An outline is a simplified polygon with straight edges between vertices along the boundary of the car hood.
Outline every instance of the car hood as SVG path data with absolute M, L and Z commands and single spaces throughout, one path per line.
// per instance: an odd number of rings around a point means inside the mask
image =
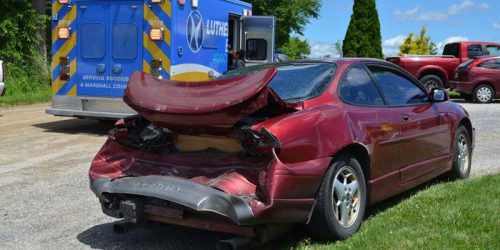
M 277 71 L 274 67 L 253 74 L 231 78 L 201 82 L 189 82 L 166 80 L 162 80 L 145 73 L 136 72 L 131 76 L 125 93 L 124 100 L 129 106 L 154 124 L 172 129 L 179 128 L 214 128 L 225 129 L 230 128 L 240 120 L 267 105 L 274 104 L 277 108 L 288 109 L 297 105 L 283 102 L 267 85 L 275 75 Z

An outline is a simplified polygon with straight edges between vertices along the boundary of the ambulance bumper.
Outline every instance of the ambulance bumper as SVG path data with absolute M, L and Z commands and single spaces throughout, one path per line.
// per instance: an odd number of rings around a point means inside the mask
M 52 107 L 47 109 L 45 113 L 57 116 L 82 117 L 88 118 L 111 119 L 118 119 L 136 114 L 137 113 L 126 105 L 121 98 L 112 98 L 90 97 L 68 96 L 53 96 L 52 101 Z

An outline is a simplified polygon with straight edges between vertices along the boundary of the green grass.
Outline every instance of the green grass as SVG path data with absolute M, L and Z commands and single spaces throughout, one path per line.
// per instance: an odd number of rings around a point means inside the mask
M 5 83 L 7 91 L 5 96 L 0 97 L 0 106 L 12 106 L 24 104 L 31 104 L 50 101 L 51 97 L 51 89 L 49 83 L 40 76 L 34 75 L 33 72 L 27 72 L 14 68 L 8 67 L 7 69 Z
M 500 249 L 500 174 L 475 179 L 438 184 L 422 191 L 396 205 L 366 219 L 359 232 L 347 240 L 323 244 L 314 242 L 307 238 L 301 240 L 290 249 Z
M 450 98 L 454 99 L 458 99 L 461 98 L 460 93 L 459 93 L 455 91 L 449 91 L 449 93 L 448 93 Z

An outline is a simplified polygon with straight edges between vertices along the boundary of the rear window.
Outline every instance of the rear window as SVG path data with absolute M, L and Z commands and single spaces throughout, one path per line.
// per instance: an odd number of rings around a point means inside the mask
M 90 23 L 88 24 L 83 24 L 81 28 L 81 47 L 82 57 L 89 59 L 99 59 L 104 58 L 106 51 L 106 46 L 105 27 L 103 24 L 97 23 Z
M 245 75 L 251 74 L 269 68 L 273 67 L 277 68 L 278 72 L 268 85 L 282 100 L 290 102 L 297 102 L 314 98 L 320 95 L 326 88 L 335 74 L 337 67 L 334 63 L 283 63 L 281 64 L 273 64 L 261 65 L 238 69 L 226 72 L 219 79 Z
M 113 36 L 112 51 L 114 59 L 131 60 L 136 60 L 138 53 L 138 34 L 137 27 L 133 24 L 115 24 L 113 28 Z
M 460 45 L 459 43 L 451 43 L 453 44 L 449 44 L 445 45 L 445 46 L 443 50 L 443 55 L 448 55 L 453 56 L 458 58 L 459 57 L 459 53 Z

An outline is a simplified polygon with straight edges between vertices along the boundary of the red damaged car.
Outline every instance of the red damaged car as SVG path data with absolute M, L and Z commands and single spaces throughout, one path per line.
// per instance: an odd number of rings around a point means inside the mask
M 93 161 L 89 172 L 92 191 L 98 196 L 104 213 L 117 218 L 125 218 L 127 222 L 114 228 L 118 231 L 126 231 L 132 226 L 146 226 L 156 222 L 168 223 L 258 238 L 263 242 L 292 223 L 307 223 L 313 236 L 320 239 L 344 239 L 357 231 L 363 219 L 366 207 L 427 181 L 446 172 L 460 178 L 469 177 L 475 133 L 467 112 L 459 105 L 449 101 L 445 91 L 437 88 L 429 95 L 419 81 L 395 64 L 375 59 L 339 59 L 331 61 L 290 62 L 249 67 L 229 72 L 217 79 L 206 82 L 184 82 L 160 80 L 138 71 L 132 75 L 124 99 L 139 115 L 118 121 L 109 138 Z M 234 246 L 243 242 L 237 240 L 227 243 Z

